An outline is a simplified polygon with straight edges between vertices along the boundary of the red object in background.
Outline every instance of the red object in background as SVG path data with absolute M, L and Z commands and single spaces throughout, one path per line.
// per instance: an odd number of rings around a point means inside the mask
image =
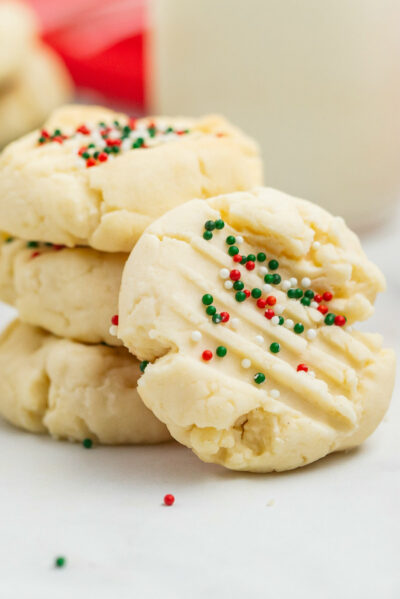
M 145 80 L 144 57 L 146 32 L 148 28 L 148 0 L 68 0 L 67 4 L 51 0 L 28 0 L 39 16 L 42 29 L 42 37 L 63 59 L 77 87 L 83 90 L 93 90 L 111 100 L 115 100 L 134 105 L 139 109 L 143 109 L 145 105 Z

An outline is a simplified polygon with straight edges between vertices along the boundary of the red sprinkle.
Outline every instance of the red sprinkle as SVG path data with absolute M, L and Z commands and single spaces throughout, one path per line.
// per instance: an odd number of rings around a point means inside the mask
M 121 139 L 107 139 L 106 144 L 108 146 L 121 146 Z
M 276 300 L 277 301 L 275 296 L 268 296 L 266 300 L 266 303 L 270 306 L 272 306 L 276 304 Z
M 244 289 L 243 292 L 245 293 L 246 297 L 246 298 L 250 297 L 251 293 L 250 290 L 246 289 Z
M 267 304 L 267 300 L 264 298 L 259 298 L 257 301 L 257 305 L 260 309 L 264 309 L 265 308 Z
M 87 151 L 87 147 L 85 146 L 83 146 L 79 149 L 78 154 L 80 156 L 82 156 L 83 153 Z
M 114 315 L 113 315 L 111 319 L 111 323 L 114 325 L 118 326 L 119 322 L 119 318 L 118 314 Z
M 87 135 L 91 132 L 90 131 L 85 125 L 80 125 L 76 130 L 77 132 L 82 134 Z
M 241 277 L 241 274 L 239 270 L 235 269 L 234 269 L 230 271 L 230 279 L 234 281 L 238 281 Z
M 135 129 L 136 127 L 137 119 L 132 117 L 130 118 L 129 119 L 128 124 L 131 129 Z
M 224 137 L 228 134 L 222 132 L 218 132 L 217 134 L 216 132 L 216 137 Z
M 229 313 L 224 311 L 220 313 L 222 323 L 223 322 L 228 322 L 230 317 Z
M 63 137 L 61 136 L 56 136 L 52 138 L 52 141 L 55 142 L 62 144 L 63 142 Z
M 297 371 L 299 372 L 301 371 L 308 372 L 308 368 L 306 364 L 302 363 L 300 363 L 297 367 Z
M 96 160 L 94 158 L 90 158 L 88 159 L 87 159 L 86 163 L 86 167 L 88 167 L 88 168 L 96 165 Z
M 58 244 L 53 244 L 53 248 L 55 251 L 59 251 L 65 248 L 67 246 Z
M 102 152 L 98 155 L 98 159 L 100 162 L 104 162 L 108 160 L 108 154 L 104 152 Z
M 245 266 L 247 270 L 252 271 L 250 270 L 254 270 L 255 266 L 255 263 L 253 261 L 250 261 L 246 262 Z
M 335 318 L 334 323 L 335 325 L 340 326 L 344 326 L 346 322 L 346 320 L 345 316 L 341 315 L 337 315 Z
M 212 359 L 213 355 L 211 351 L 209 350 L 204 350 L 202 354 L 202 358 L 204 361 L 208 361 Z
M 323 298 L 322 299 L 322 295 L 318 294 L 315 294 L 313 300 L 314 301 L 318 303 L 320 303 L 321 302 Z
M 43 129 L 41 132 L 41 137 L 49 138 L 50 136 L 48 132 L 46 131 L 48 130 Z
M 32 253 L 31 256 L 32 259 L 35 258 L 40 255 L 40 252 L 38 251 L 36 251 Z
M 267 319 L 272 319 L 274 315 L 275 315 L 274 310 L 270 309 L 267 309 L 264 314 Z
M 243 257 L 239 254 L 237 254 L 233 256 L 234 263 L 235 262 L 241 262 L 242 258 Z
M 174 495 L 170 494 L 168 494 L 164 496 L 164 504 L 167 506 L 172 506 L 174 503 L 175 499 Z
M 323 297 L 324 301 L 328 302 L 332 300 L 333 294 L 331 292 L 327 291 L 325 293 L 324 291 Z
M 175 133 L 178 135 L 182 135 L 186 133 L 186 131 L 184 130 L 177 130 Z
M 320 305 L 319 305 L 317 309 L 324 315 L 328 312 L 328 306 L 322 304 Z

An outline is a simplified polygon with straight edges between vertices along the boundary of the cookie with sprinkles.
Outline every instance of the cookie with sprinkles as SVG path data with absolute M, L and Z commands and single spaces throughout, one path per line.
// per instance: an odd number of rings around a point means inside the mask
M 170 209 L 195 197 L 206 198 L 217 194 L 251 187 L 262 182 L 261 164 L 256 144 L 221 117 L 209 116 L 198 119 L 171 117 L 151 117 L 136 119 L 103 108 L 91 106 L 66 106 L 54 112 L 40 131 L 36 131 L 9 145 L 0 157 L 0 223 L 10 234 L 25 239 L 36 239 L 69 246 L 86 245 L 105 251 L 130 251 L 147 225 Z
M 118 294 L 124 265 L 128 254 L 99 252 L 88 247 L 67 248 L 63 246 L 31 240 L 27 242 L 4 235 L 0 240 L 0 300 L 15 306 L 18 310 L 20 319 L 32 325 L 40 326 L 56 335 L 87 343 L 97 343 L 104 342 L 110 345 L 122 345 L 115 333 L 111 319 L 118 311 Z
M 167 213 L 148 227 L 131 254 L 124 270 L 120 295 L 118 334 L 130 351 L 148 363 L 137 387 L 144 402 L 167 427 L 175 438 L 192 449 L 204 461 L 218 463 L 232 469 L 262 472 L 291 469 L 311 462 L 331 452 L 356 446 L 372 433 L 386 411 L 392 391 L 395 366 L 394 352 L 383 348 L 380 336 L 354 331 L 352 324 L 371 315 L 376 294 L 384 289 L 384 276 L 366 257 L 357 238 L 341 220 L 312 204 L 271 189 L 258 188 L 252 191 L 222 195 L 204 201 L 194 200 Z
M 141 374 L 139 363 L 125 348 L 107 347 L 103 345 L 87 345 L 56 337 L 38 328 L 15 321 L 0 335 L 0 415 L 17 427 L 36 433 L 47 433 L 56 438 L 82 442 L 84 448 L 93 447 L 97 444 L 115 445 L 124 444 L 152 444 L 171 440 L 166 428 L 144 405 L 137 392 L 137 381 Z

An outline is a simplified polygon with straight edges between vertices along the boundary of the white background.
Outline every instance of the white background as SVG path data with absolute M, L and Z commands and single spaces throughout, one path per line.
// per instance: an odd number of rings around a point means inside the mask
M 400 599 L 400 520 L 399 516 L 400 466 L 400 405 L 398 387 L 387 417 L 370 440 L 358 451 L 330 456 L 310 466 L 290 473 L 263 475 L 234 473 L 199 461 L 189 450 L 174 444 L 155 447 L 95 448 L 86 451 L 83 447 L 21 432 L 0 422 L 0 599 L 129 599 L 237 599 Z M 400 217 L 374 233 L 363 237 L 367 252 L 386 273 L 389 291 L 378 299 L 376 313 L 367 328 L 384 333 L 387 345 L 400 347 Z M 58 554 L 67 557 L 67 567 L 58 571 L 51 565 Z M 177 502 L 171 508 L 161 505 L 164 493 L 174 493 Z M 0 324 L 12 317 L 12 311 L 0 306 Z

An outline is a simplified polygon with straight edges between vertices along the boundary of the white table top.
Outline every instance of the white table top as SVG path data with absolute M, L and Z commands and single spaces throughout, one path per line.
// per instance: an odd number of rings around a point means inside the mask
M 0 599 L 87 599 L 91 597 L 113 599 L 224 599 L 399 599 L 400 524 L 399 511 L 400 472 L 399 395 L 398 385 L 388 414 L 374 436 L 361 448 L 349 453 L 330 456 L 310 466 L 290 473 L 259 475 L 235 473 L 199 461 L 189 450 L 174 444 L 155 447 L 95 448 L 86 451 L 82 446 L 31 435 L 0 422 L 0 503 L 3 515 L 0 527 Z M 389 291 L 378 300 L 376 313 L 368 328 L 384 333 L 387 345 L 400 347 L 399 299 L 400 295 L 400 217 L 379 231 L 364 237 L 366 252 L 379 264 L 387 276 Z M 58 554 L 67 557 L 67 567 L 57 570 L 51 565 Z M 171 507 L 161 506 L 165 493 L 174 493 L 177 502 Z M 0 305 L 0 325 L 13 315 L 12 310 Z

